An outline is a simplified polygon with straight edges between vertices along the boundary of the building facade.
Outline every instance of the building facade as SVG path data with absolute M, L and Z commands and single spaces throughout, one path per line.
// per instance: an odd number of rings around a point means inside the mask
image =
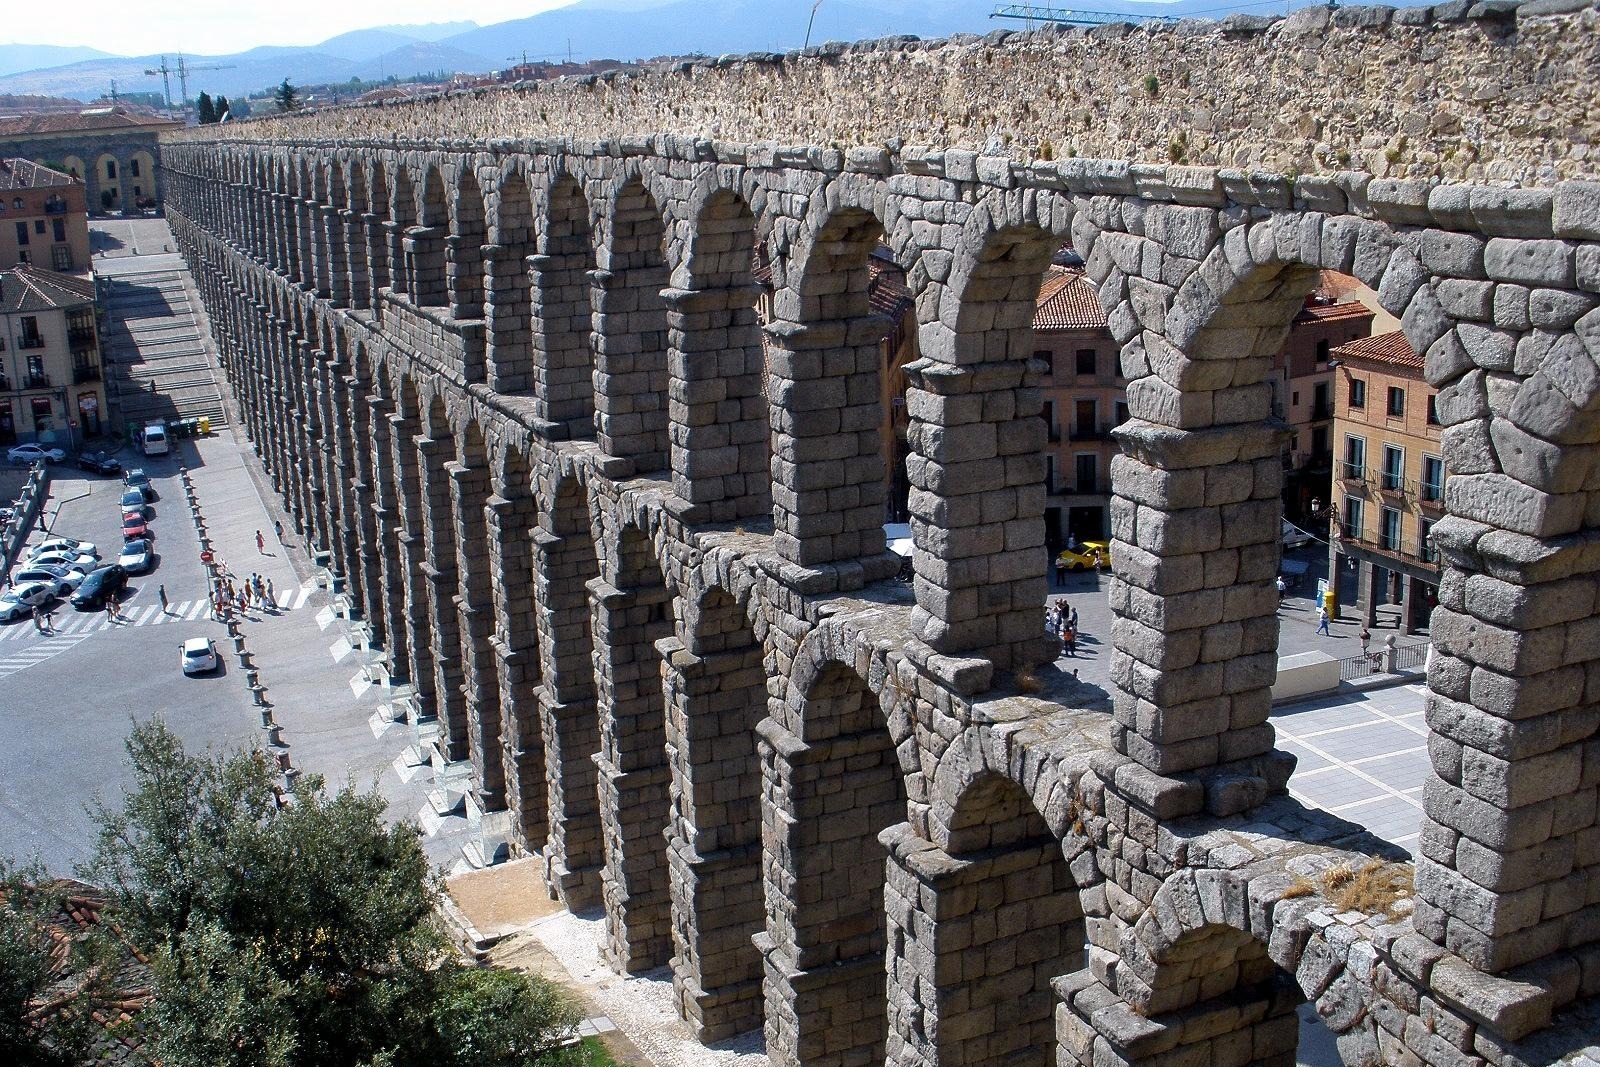
M 182 129 L 183 123 L 118 106 L 88 109 L 76 114 L 45 113 L 0 119 L 0 157 L 18 157 L 45 164 L 83 180 L 88 210 L 94 214 L 158 206 L 164 197 L 164 182 L 159 172 L 160 147 L 158 138 L 163 131 Z
M 105 394 L 95 311 L 95 292 L 92 280 L 26 266 L 0 271 L 0 446 L 29 441 L 70 450 L 105 432 Z
M 80 178 L 23 159 L 0 159 L 0 269 L 28 264 L 67 274 L 88 271 L 91 263 L 85 188 Z
M 1353 585 L 1354 611 L 1364 626 L 1393 625 L 1403 634 L 1426 628 L 1438 595 L 1439 559 L 1429 540 L 1433 524 L 1444 516 L 1444 458 L 1434 390 L 1424 379 L 1424 362 L 1399 331 L 1351 341 L 1334 349 L 1337 387 L 1335 433 L 1339 455 L 1335 527 L 1330 549 L 1330 574 L 1337 574 L 1347 594 Z

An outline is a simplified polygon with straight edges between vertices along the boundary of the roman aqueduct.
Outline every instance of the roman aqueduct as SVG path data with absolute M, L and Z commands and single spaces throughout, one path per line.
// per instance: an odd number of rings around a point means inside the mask
M 190 131 L 163 146 L 170 219 L 202 292 L 251 439 L 308 538 L 325 550 L 449 760 L 471 767 L 475 804 L 510 812 L 518 849 L 542 857 L 550 888 L 573 908 L 604 907 L 609 962 L 622 973 L 669 966 L 681 1012 L 707 1042 L 762 1027 L 775 1065 L 1294 1064 L 1298 1005 L 1310 1000 L 1350 1064 L 1510 1065 L 1595 1056 L 1600 947 L 1600 196 L 1586 149 L 1600 132 L 1594 10 L 1548 0 L 1409 10 L 1357 8 L 1206 25 L 922 43 L 901 39 L 721 60 Z M 1450 471 L 1427 719 L 1433 769 L 1415 866 L 1355 826 L 1291 801 L 1268 713 L 1275 666 L 1281 434 L 1262 378 L 1320 268 L 1357 275 L 1400 320 L 1436 387 Z M 1041 273 L 1064 242 L 1084 257 L 1121 347 L 1131 413 L 1114 466 L 1114 707 L 1092 710 L 1043 639 L 1041 399 L 1029 332 Z M 908 369 L 915 582 L 897 584 L 884 544 L 878 336 L 867 298 L 867 257 L 881 241 L 909 273 L 923 356 Z M 1399 887 L 1365 906 L 1338 894 L 1356 878 Z M 773 271 L 768 315 L 750 267 L 757 248 Z

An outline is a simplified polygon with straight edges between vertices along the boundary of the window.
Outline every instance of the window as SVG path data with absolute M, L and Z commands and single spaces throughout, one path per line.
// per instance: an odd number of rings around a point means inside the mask
M 1045 472 L 1044 485 L 1047 492 L 1052 494 L 1056 492 L 1055 462 L 1055 456 L 1046 454 L 1045 459 Z
M 1342 536 L 1348 539 L 1359 539 L 1363 526 L 1363 502 L 1358 498 L 1346 496 L 1344 503 L 1343 518 L 1341 522 Z
M 57 242 L 65 242 L 67 238 L 65 223 L 63 219 L 57 218 L 52 220 L 53 240 Z
M 46 433 L 53 430 L 53 406 L 50 397 L 35 397 L 30 400 L 30 405 L 36 433 Z
M 1315 456 L 1327 456 L 1331 453 L 1329 431 L 1327 427 L 1313 427 L 1312 432 L 1312 451 Z
M 1405 392 L 1403 388 L 1397 387 L 1389 387 L 1387 401 L 1387 414 L 1391 417 L 1400 417 L 1404 415 L 1405 409 Z
M 1365 442 L 1364 438 L 1353 436 L 1347 436 L 1347 442 L 1344 473 L 1346 479 L 1361 480 L 1365 478 Z
M 42 346 L 42 339 L 39 333 L 37 317 L 31 316 L 21 316 L 20 321 L 20 335 L 21 347 L 28 348 Z M 30 361 L 35 357 L 30 357 Z
M 1047 434 L 1047 440 L 1053 442 L 1059 440 L 1059 433 L 1057 429 L 1055 403 L 1048 400 L 1043 403 L 1042 417 L 1045 423 Z
M 1329 400 L 1329 382 L 1317 382 L 1314 387 L 1313 411 L 1311 416 L 1313 421 L 1326 420 L 1332 417 L 1331 406 Z
M 136 178 L 141 176 L 140 161 L 136 158 L 130 162 L 130 168 L 131 176 Z
M 1094 376 L 1098 373 L 1097 366 L 1097 350 L 1091 349 L 1078 349 L 1075 356 L 1076 372 L 1079 376 Z
M 1389 551 L 1399 551 L 1401 546 L 1401 513 L 1396 509 L 1383 506 L 1380 510 L 1380 547 Z
M 1115 408 L 1116 425 L 1120 425 L 1127 422 L 1130 416 L 1128 405 L 1125 401 L 1116 401 Z
M 1349 382 L 1348 407 L 1361 409 L 1365 407 L 1366 383 L 1363 379 L 1352 377 Z
M 1383 456 L 1382 488 L 1387 491 L 1401 491 L 1403 487 L 1404 473 L 1404 449 L 1393 445 L 1384 445 Z
M 1436 502 L 1442 500 L 1442 490 L 1444 475 L 1442 458 L 1425 455 L 1422 460 L 1422 474 L 1420 492 L 1422 501 Z
M 59 271 L 69 271 L 73 269 L 73 259 L 71 246 L 59 244 L 52 247 L 52 269 Z
M 1437 412 L 1436 395 L 1429 395 L 1427 401 L 1427 421 L 1428 425 L 1438 426 L 1440 424 Z
M 41 219 L 36 219 L 34 222 L 34 233 L 38 235 L 43 236 L 46 232 L 45 220 Z
M 135 185 L 133 190 L 136 197 L 138 196 L 142 196 L 142 186 L 138 185 Z
M 1098 492 L 1098 456 L 1093 453 L 1079 453 L 1075 457 L 1076 491 L 1081 494 L 1094 494 Z
M 19 260 L 21 264 L 32 265 L 31 252 L 27 250 L 22 250 L 19 254 Z
M 1331 348 L 1329 340 L 1319 340 L 1316 345 L 1316 363 L 1326 363 L 1330 358 L 1331 353 L 1330 348 Z
M 13 199 L 13 209 L 20 211 L 24 209 L 24 200 L 20 196 Z
M 117 170 L 115 161 L 108 160 L 105 165 L 105 175 L 108 180 L 115 180 L 117 176 Z
M 19 221 L 15 223 L 16 239 L 18 245 L 26 246 L 30 243 L 30 239 L 28 227 L 25 221 Z
M 1032 355 L 1033 359 L 1045 363 L 1049 368 L 1049 373 L 1053 379 L 1057 372 L 1055 354 L 1050 350 L 1035 350 Z
M 1094 438 L 1098 432 L 1097 401 L 1090 399 L 1077 399 L 1075 403 L 1075 419 L 1074 436 L 1081 438 Z

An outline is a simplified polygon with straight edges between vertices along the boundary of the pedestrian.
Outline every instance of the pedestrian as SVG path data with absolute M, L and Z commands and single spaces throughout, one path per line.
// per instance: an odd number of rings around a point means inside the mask
M 1076 658 L 1077 631 L 1069 622 L 1063 637 L 1063 641 L 1066 654 L 1070 657 Z
M 274 523 L 275 531 L 277 539 L 280 544 L 284 544 L 284 528 L 281 520 L 275 520 Z
M 1276 587 L 1278 596 L 1281 602 L 1285 598 L 1287 590 L 1287 585 L 1285 580 L 1281 575 L 1276 578 Z
M 1067 565 L 1065 560 L 1058 556 L 1055 562 L 1055 579 L 1057 588 L 1065 588 L 1066 584 Z
M 163 615 L 169 614 L 169 601 L 163 584 L 158 585 L 158 597 Z
M 263 533 L 258 529 L 255 534 L 256 541 L 258 548 L 258 553 L 265 554 L 265 541 Z
M 1317 630 L 1317 634 L 1331 636 L 1330 625 L 1330 617 L 1325 607 L 1319 611 L 1319 618 Z
M 241 611 L 248 611 L 250 604 L 250 586 L 247 581 L 241 585 L 239 593 L 239 604 Z
M 1079 622 L 1078 612 L 1076 608 L 1072 607 L 1069 612 L 1068 617 L 1068 624 L 1072 630 L 1077 631 Z
M 105 610 L 108 623 L 115 622 L 115 602 L 113 598 L 108 597 L 105 606 Z
M 1368 653 L 1371 634 L 1364 624 L 1358 635 L 1362 656 L 1365 657 Z
M 265 583 L 266 602 L 275 610 L 278 607 L 272 581 L 269 577 Z
M 33 609 L 32 615 L 36 630 L 40 634 L 44 634 L 48 632 L 46 628 L 46 618 L 41 608 L 36 605 Z
M 1054 636 L 1059 636 L 1062 623 L 1061 615 L 1057 606 L 1052 604 L 1048 608 L 1046 614 L 1046 627 L 1047 631 Z
M 255 597 L 258 601 L 263 599 L 265 590 L 264 585 L 264 580 L 261 575 L 257 574 L 253 576 L 253 584 Z

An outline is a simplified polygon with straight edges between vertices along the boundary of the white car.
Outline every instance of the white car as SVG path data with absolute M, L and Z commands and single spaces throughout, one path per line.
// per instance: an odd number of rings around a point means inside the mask
M 70 550 L 58 550 L 31 557 L 27 560 L 27 566 L 60 566 L 92 572 L 99 564 L 98 554 L 89 554 L 77 553 Z
M 34 444 L 21 444 L 8 450 L 7 457 L 9 462 L 17 464 L 31 464 L 37 462 L 57 462 L 65 459 L 65 451 L 53 447 L 48 449 Z
M 54 537 L 29 548 L 27 555 L 30 560 L 49 554 L 69 553 L 87 556 L 98 559 L 97 547 L 92 543 L 68 537 Z
M 187 675 L 203 673 L 216 669 L 219 663 L 214 644 L 209 638 L 200 637 L 187 640 L 180 646 L 181 652 L 180 660 L 183 673 Z
M 56 589 L 57 595 L 63 596 L 77 588 L 87 576 L 87 571 L 79 568 L 54 565 L 27 565 L 12 575 L 13 583 L 42 582 L 50 584 Z
M 16 619 L 30 616 L 34 608 L 50 601 L 56 596 L 56 586 L 42 582 L 27 582 L 14 585 L 0 596 L 0 621 L 10 622 Z
M 125 542 L 116 562 L 131 574 L 145 573 L 152 566 L 153 556 L 150 542 L 142 537 Z
M 1315 540 L 1313 536 L 1287 520 L 1283 520 L 1281 528 L 1281 540 L 1283 548 L 1291 550 L 1301 548 L 1310 544 Z

